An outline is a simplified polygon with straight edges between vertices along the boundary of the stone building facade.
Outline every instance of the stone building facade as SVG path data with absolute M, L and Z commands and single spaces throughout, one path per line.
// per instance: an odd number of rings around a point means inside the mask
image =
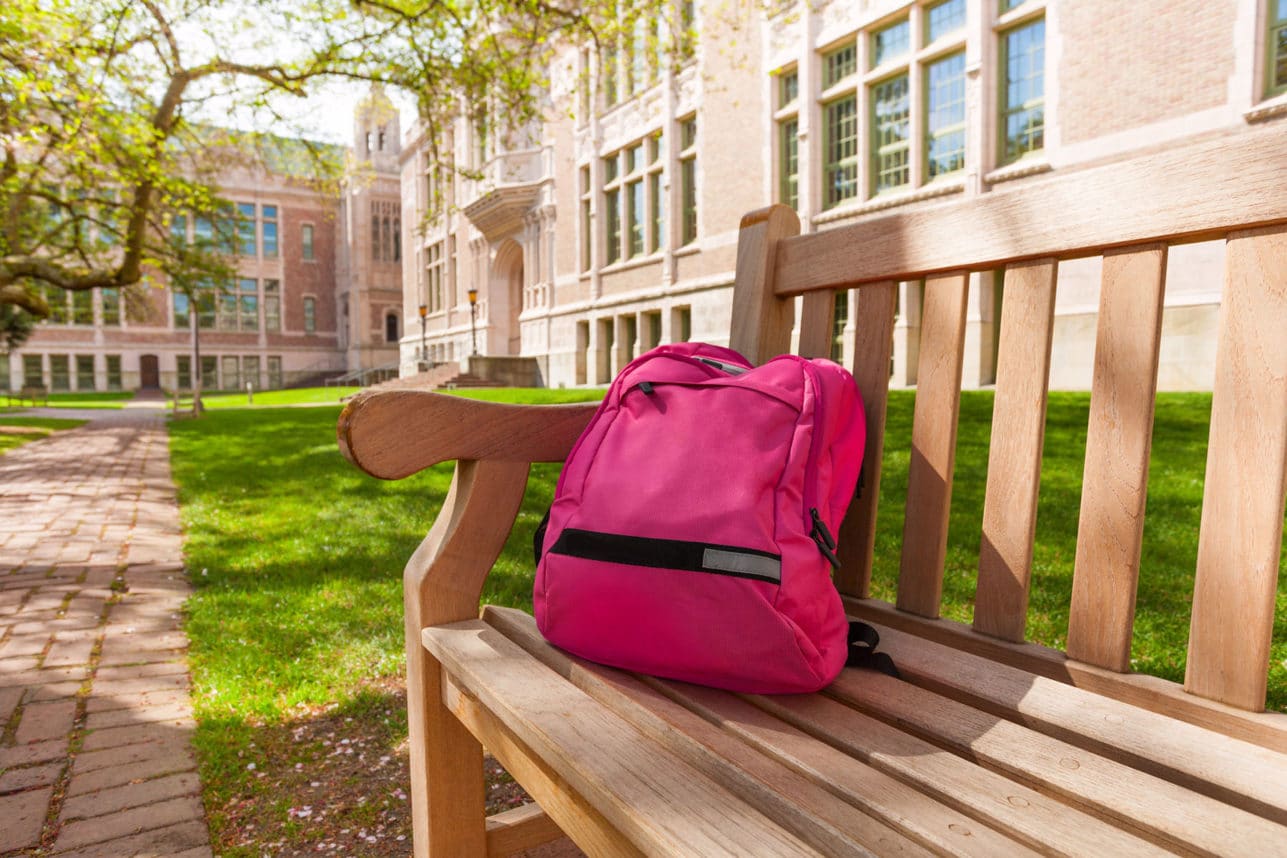
M 234 239 L 236 279 L 207 305 L 197 307 L 153 278 L 123 297 L 116 289 L 74 293 L 47 289 L 55 311 L 18 350 L 0 356 L 0 391 L 39 385 L 56 392 L 191 388 L 194 380 L 193 316 L 198 322 L 202 385 L 208 390 L 270 389 L 310 382 L 383 365 L 397 367 L 397 344 L 402 332 L 401 307 L 397 113 L 382 93 L 373 92 L 356 110 L 354 144 L 340 195 L 317 190 L 311 183 L 264 170 L 230 169 L 219 177 L 219 190 L 241 215 Z M 190 240 L 212 232 L 211 222 L 179 216 L 173 223 Z
M 696 47 L 669 60 L 652 58 L 648 24 L 599 52 L 567 49 L 555 60 L 545 122 L 501 134 L 461 112 L 444 139 L 430 141 L 413 128 L 401 150 L 404 317 L 426 308 L 422 326 L 409 326 L 401 343 L 403 373 L 415 370 L 422 352 L 429 361 L 461 360 L 473 352 L 535 358 L 549 386 L 604 385 L 627 360 L 656 344 L 692 338 L 721 342 L 727 337 L 737 226 L 741 214 L 774 201 L 795 206 L 805 233 L 972 196 L 1208 135 L 1235 136 L 1257 123 L 1287 123 L 1287 4 L 1278 0 L 1181 0 L 1168 4 L 1125 4 L 1096 0 L 835 0 L 776 4 L 767 16 L 754 4 L 676 3 L 674 18 L 692 15 Z M 1170 255 L 1159 383 L 1164 390 L 1210 387 L 1223 264 L 1220 244 L 1175 247 Z M 1091 382 L 1100 263 L 1090 258 L 1060 265 L 1051 386 L 1080 389 Z M 994 380 L 1001 284 L 999 272 L 972 276 L 964 384 L 984 387 Z M 914 385 L 922 283 L 901 284 L 893 383 Z M 850 354 L 857 293 L 836 304 L 835 356 Z M 454 163 L 482 177 L 469 180 L 443 166 Z M 467 299 L 477 289 L 474 316 Z

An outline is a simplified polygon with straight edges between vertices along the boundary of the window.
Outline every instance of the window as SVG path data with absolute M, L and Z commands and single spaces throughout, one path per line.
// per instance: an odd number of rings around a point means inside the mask
M 603 159 L 605 181 L 604 198 L 604 208 L 606 219 L 606 259 L 608 265 L 620 260 L 621 255 L 621 185 L 618 168 L 618 152 Z
M 177 387 L 181 390 L 189 390 L 193 388 L 191 369 L 191 357 L 187 355 L 180 355 L 176 357 L 176 381 Z
M 262 218 L 261 229 L 263 257 L 267 259 L 278 257 L 278 211 L 276 205 L 264 205 L 261 209 Z
M 377 141 L 377 146 L 379 151 L 385 151 L 386 133 L 385 126 L 380 126 L 378 130 Z
M 45 321 L 51 324 L 66 324 L 70 321 L 69 304 L 69 293 L 61 288 L 50 285 L 44 285 L 41 291 L 49 307 L 50 311 Z
M 302 252 L 302 258 L 305 260 L 314 260 L 314 226 L 311 224 L 304 224 L 301 228 Z
M 676 307 L 672 312 L 672 342 L 689 342 L 692 337 L 692 319 L 691 306 Z
M 106 379 L 107 389 L 113 391 L 120 390 L 122 386 L 121 359 L 120 355 L 105 355 L 106 373 Z
M 187 294 L 176 292 L 173 296 L 174 320 L 174 325 L 176 329 L 184 329 L 189 328 L 191 324 L 190 309 L 190 299 Z
M 212 245 L 214 237 L 213 223 L 209 217 L 204 215 L 195 217 L 194 230 L 195 243 L 208 248 Z
M 857 48 L 855 43 L 850 43 L 823 55 L 823 89 L 829 88 L 857 71 Z
M 1002 55 L 999 67 L 1004 70 L 1003 89 L 1001 96 L 1001 149 L 999 160 L 1003 163 L 1012 162 L 1032 152 L 1042 150 L 1044 143 L 1044 18 L 1002 33 Z
M 173 241 L 181 244 L 187 242 L 187 219 L 185 215 L 179 214 L 171 216 L 170 227 L 171 237 Z
M 1287 0 L 1270 0 L 1267 17 L 1268 23 L 1268 39 L 1267 60 L 1268 64 L 1267 87 L 1267 96 L 1287 92 Z
M 238 310 L 237 329 L 243 331 L 257 331 L 259 327 L 258 298 L 258 283 L 255 279 L 243 278 L 238 280 Z
M 100 297 L 102 309 L 102 325 L 119 325 L 121 320 L 120 305 L 120 291 L 116 288 L 101 288 Z
M 797 71 L 793 70 L 781 74 L 778 79 L 778 108 L 782 109 L 795 103 L 798 97 L 799 83 L 799 76 Z
M 50 388 L 55 391 L 65 391 L 70 390 L 70 356 L 65 354 L 51 354 L 49 358 L 50 366 Z
M 877 84 L 872 89 L 872 170 L 874 195 L 910 184 L 909 135 L 909 97 L 908 76 L 903 74 Z
M 29 387 L 42 387 L 44 384 L 42 364 L 42 355 L 23 355 L 23 385 Z
M 222 389 L 233 390 L 241 389 L 241 382 L 238 357 L 234 355 L 224 355 L 221 360 L 222 368 Z
M 387 343 L 396 343 L 399 339 L 399 320 L 396 313 L 388 313 L 385 318 L 385 338 Z
M 381 258 L 385 261 L 391 261 L 393 258 L 391 236 L 391 228 L 389 216 L 385 216 L 382 221 L 381 254 Z
M 282 362 L 281 356 L 268 356 L 266 360 L 268 380 L 268 387 L 271 389 L 280 389 L 283 385 Z
M 426 272 L 426 293 L 425 300 L 428 314 L 437 313 L 445 309 L 443 284 L 444 276 L 445 260 L 443 256 L 443 242 L 438 242 L 427 247 L 425 268 Z M 396 341 L 396 336 L 391 341 Z
M 256 222 L 256 206 L 252 203 L 239 203 L 237 207 L 238 211 L 237 229 L 238 245 L 238 251 L 241 256 L 250 257 L 257 257 Z
M 963 169 L 965 160 L 965 54 L 958 53 L 928 65 L 926 79 L 927 176 L 929 180 Z
M 274 279 L 264 280 L 263 288 L 264 292 L 264 330 L 271 332 L 277 332 L 281 330 L 281 295 L 279 281 Z
M 626 232 L 627 238 L 626 259 L 643 254 L 645 243 L 645 205 L 642 154 L 643 144 L 637 144 L 628 148 L 625 153 L 627 175 L 624 177 L 626 200 Z
M 259 378 L 260 370 L 259 356 L 242 356 L 242 373 L 244 382 L 253 385 L 256 389 L 260 388 L 260 382 Z
M 207 285 L 196 295 L 196 303 L 198 319 L 198 327 L 202 329 L 213 329 L 216 324 L 216 295 L 213 287 Z
M 650 228 L 648 238 L 648 252 L 655 252 L 665 246 L 664 227 L 665 218 L 664 199 L 662 192 L 662 172 L 663 164 L 661 159 L 662 141 L 661 131 L 648 138 L 647 147 L 649 164 L 647 181 L 649 198 L 648 205 L 650 213 Z
M 798 149 L 798 119 L 794 117 L 779 123 L 779 202 L 798 209 L 798 174 L 799 170 Z
M 95 391 L 95 374 L 94 357 L 90 355 L 76 355 L 76 384 L 77 390 L 86 391 Z
M 218 388 L 218 360 L 215 356 L 202 356 L 200 363 L 200 372 L 198 380 L 204 388 L 214 389 Z
M 392 261 L 396 263 L 401 261 L 401 251 L 400 218 L 396 217 L 393 219 L 392 236 Z
M 72 323 L 79 325 L 93 325 L 94 321 L 93 306 L 93 292 L 88 290 L 79 290 L 71 293 L 72 301 Z
M 932 43 L 941 37 L 955 32 L 964 28 L 966 24 L 966 0 L 947 0 L 927 9 L 926 44 Z
M 831 208 L 858 195 L 858 137 L 856 96 L 851 95 L 825 105 L 823 109 L 824 117 L 824 165 L 823 174 L 824 208 Z
M 689 244 L 697 238 L 698 230 L 697 190 L 696 186 L 697 132 L 697 119 L 693 117 L 680 121 L 680 151 L 679 155 L 681 198 L 681 246 Z
M 844 330 L 848 321 L 849 295 L 847 290 L 837 290 L 834 299 L 832 340 L 830 358 L 837 362 L 843 362 L 844 340 Z
M 601 87 L 605 107 L 612 107 L 619 101 L 618 82 L 618 64 L 619 58 L 616 46 L 608 45 L 601 50 L 600 57 L 600 65 Z
M 303 301 L 304 329 L 306 333 L 314 333 L 316 329 L 315 297 L 305 297 Z
M 910 26 L 907 18 L 903 20 L 874 32 L 872 36 L 872 68 L 876 67 L 884 63 L 896 60 L 907 54 L 910 48 Z
M 373 263 L 381 261 L 380 248 L 380 220 L 378 214 L 373 214 L 371 222 L 371 254 Z
M 591 170 L 589 165 L 583 165 L 580 169 L 581 261 L 581 271 L 589 271 L 592 266 L 592 236 L 591 185 Z

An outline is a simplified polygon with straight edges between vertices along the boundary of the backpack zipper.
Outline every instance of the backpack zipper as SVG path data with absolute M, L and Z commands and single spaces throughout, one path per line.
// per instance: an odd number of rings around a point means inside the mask
M 834 538 L 816 508 L 810 508 L 809 512 L 812 520 L 811 536 L 832 567 L 838 571 L 841 565 L 835 552 L 837 545 Z

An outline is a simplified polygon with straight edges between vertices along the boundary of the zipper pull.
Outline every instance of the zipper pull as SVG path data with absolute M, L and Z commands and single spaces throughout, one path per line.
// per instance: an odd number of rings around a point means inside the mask
M 816 508 L 810 508 L 810 514 L 812 522 L 811 536 L 832 567 L 837 570 L 841 567 L 835 552 L 837 545 L 834 538 L 821 518 Z
M 640 390 L 646 395 L 654 395 L 654 388 L 651 382 L 644 381 L 639 383 Z
M 714 359 L 702 356 L 692 356 L 695 360 L 718 369 L 732 375 L 740 375 L 750 371 L 746 368 Z

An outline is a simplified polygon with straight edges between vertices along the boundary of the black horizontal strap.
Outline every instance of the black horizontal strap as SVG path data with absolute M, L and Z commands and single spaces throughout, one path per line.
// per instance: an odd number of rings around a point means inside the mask
M 851 621 L 849 625 L 848 643 L 849 647 L 849 654 L 846 662 L 846 666 L 873 669 L 895 678 L 902 678 L 891 657 L 886 653 L 876 651 L 879 641 L 879 635 L 875 628 L 863 622 Z
M 568 528 L 563 530 L 555 544 L 549 549 L 549 553 L 611 563 L 717 574 L 781 584 L 781 556 L 770 552 L 733 546 L 689 541 L 633 536 Z

